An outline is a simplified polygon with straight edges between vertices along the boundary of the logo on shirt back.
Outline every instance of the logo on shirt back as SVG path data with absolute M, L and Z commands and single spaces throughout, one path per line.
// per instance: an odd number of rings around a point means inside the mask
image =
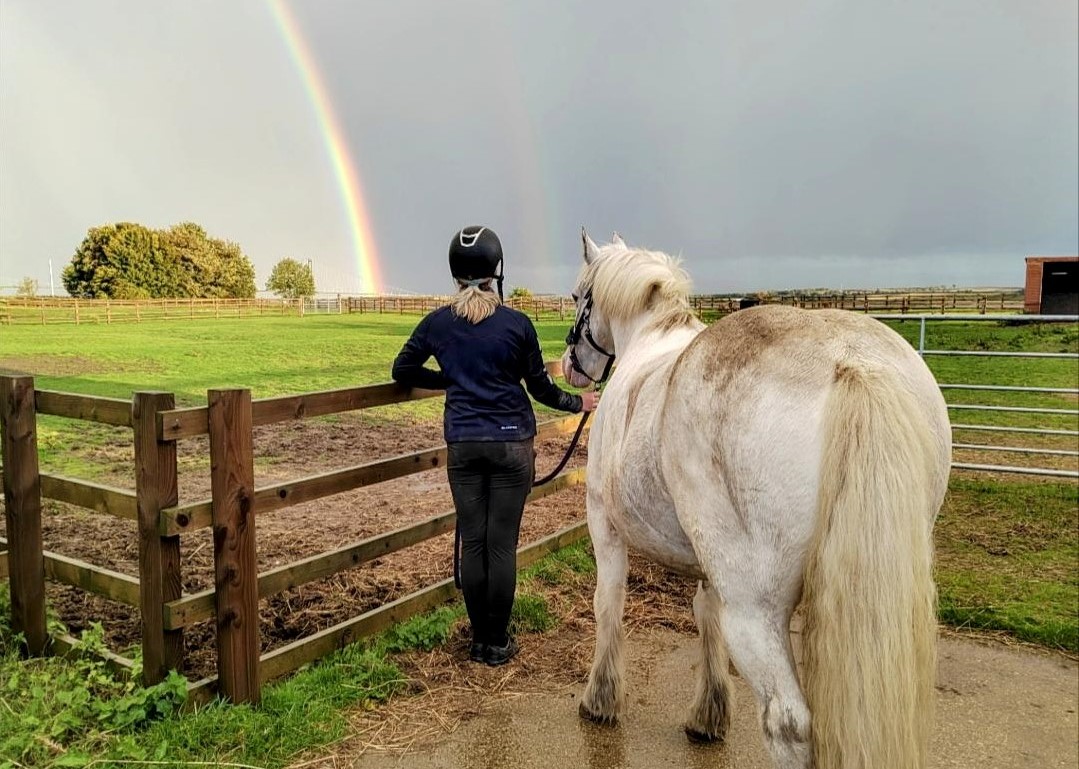
M 515 431 L 519 429 L 519 425 L 502 425 L 499 430 L 506 431 Z

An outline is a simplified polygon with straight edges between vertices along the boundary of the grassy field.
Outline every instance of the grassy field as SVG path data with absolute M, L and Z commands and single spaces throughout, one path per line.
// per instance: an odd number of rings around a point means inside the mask
M 367 314 L 153 322 L 138 324 L 5 327 L 0 337 L 0 370 L 34 373 L 36 387 L 127 399 L 137 389 L 175 392 L 179 405 L 202 405 L 208 388 L 250 387 L 256 398 L 388 381 L 391 362 L 417 320 L 417 316 Z M 927 347 L 933 349 L 1075 352 L 1079 347 L 1079 331 L 1074 324 L 1002 325 L 997 323 L 933 321 L 928 324 Z M 929 356 L 927 360 L 940 382 L 1074 387 L 1079 377 L 1077 362 L 1057 359 L 1024 359 Z M 96 474 L 91 451 L 70 451 L 75 434 L 85 448 L 125 439 L 122 432 L 103 426 L 71 423 L 48 417 L 41 419 L 39 441 L 44 465 L 51 471 L 91 478 Z M 957 423 L 1075 430 L 1075 416 L 956 410 L 952 415 Z M 946 395 L 950 402 L 1049 408 L 1075 408 L 1075 397 L 1057 394 L 1022 394 L 949 390 Z M 956 431 L 956 442 L 1074 449 L 1076 441 L 1071 437 Z M 561 354 L 567 323 L 541 320 L 536 326 L 545 354 L 551 359 Z M 441 405 L 435 400 L 372 411 L 369 418 L 394 418 L 405 413 L 417 418 L 435 418 Z M 890 324 L 916 346 L 920 326 L 915 320 Z M 1075 469 L 1073 461 L 1056 459 L 1055 466 Z
M 281 766 L 300 749 L 332 741 L 344 726 L 338 712 L 342 707 L 377 701 L 393 692 L 399 679 L 392 655 L 404 636 L 416 643 L 438 643 L 453 616 L 423 618 L 398 641 L 357 647 L 269 689 L 264 706 L 257 710 L 217 706 L 192 716 L 171 715 L 147 729 L 144 723 L 172 706 L 168 687 L 148 693 L 108 678 L 105 672 L 55 660 L 22 662 L 6 626 L 11 613 L 5 596 L 0 598 L 0 705 L 0 765 L 109 766 L 114 762 L 211 761 Z M 0 331 L 0 371 L 33 373 L 37 387 L 127 399 L 137 389 L 174 391 L 181 405 L 202 405 L 207 388 L 251 387 L 255 398 L 386 381 L 393 358 L 417 320 L 416 316 L 370 315 L 319 316 L 84 326 L 11 326 Z M 936 529 L 940 620 L 955 627 L 992 631 L 1073 654 L 1079 653 L 1079 483 L 956 471 Z M 929 325 L 928 349 L 1076 352 L 1079 346 L 1076 324 L 1026 326 L 946 321 Z M 1033 360 L 927 357 L 940 382 L 1076 387 L 1079 367 L 1075 360 Z M 44 417 L 39 422 L 43 470 L 91 478 L 99 471 L 92 448 L 103 443 L 129 441 L 129 431 Z M 1076 416 L 963 411 L 952 414 L 954 422 L 1076 430 Z M 1075 408 L 1077 398 L 1068 395 L 991 393 L 948 390 L 945 396 L 953 403 L 990 403 L 1045 408 Z M 1076 437 L 957 433 L 956 440 L 1013 445 L 1037 444 L 1075 450 Z M 441 405 L 435 400 L 377 409 L 371 419 L 437 419 Z M 567 323 L 540 322 L 537 326 L 546 356 L 560 355 Z M 896 323 L 892 326 L 917 345 L 918 322 Z M 240 731 L 248 735 L 241 747 L 221 748 Z M 94 681 L 85 694 L 75 681 Z M 1075 469 L 1074 458 L 1061 465 Z

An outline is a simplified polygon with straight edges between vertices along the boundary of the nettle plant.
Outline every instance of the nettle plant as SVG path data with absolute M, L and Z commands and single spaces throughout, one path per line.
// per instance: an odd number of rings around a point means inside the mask
M 91 756 L 80 750 L 108 737 L 113 739 L 138 730 L 147 724 L 172 713 L 183 703 L 186 695 L 186 680 L 174 670 L 160 683 L 150 687 L 141 686 L 141 654 L 135 653 L 135 664 L 130 673 L 117 674 L 109 669 L 101 655 L 105 650 L 103 628 L 95 622 L 82 635 L 72 655 L 62 661 L 54 658 L 21 659 L 18 650 L 22 644 L 18 636 L 8 635 L 0 646 L 0 719 L 0 766 L 37 765 L 62 767 L 81 766 L 91 761 Z M 143 759 L 150 756 L 131 755 Z

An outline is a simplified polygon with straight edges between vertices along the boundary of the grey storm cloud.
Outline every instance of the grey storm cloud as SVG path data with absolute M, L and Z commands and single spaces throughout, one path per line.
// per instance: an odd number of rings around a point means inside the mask
M 288 4 L 323 77 L 363 189 L 385 285 L 416 292 L 446 292 L 445 248 L 454 230 L 478 222 L 496 229 L 507 247 L 507 282 L 541 291 L 567 291 L 578 266 L 578 231 L 583 224 L 599 239 L 616 229 L 632 243 L 681 254 L 698 290 L 712 292 L 818 286 L 1021 285 L 1024 255 L 1079 251 L 1079 15 L 1076 4 L 1049 0 L 1010 2 L 637 2 L 305 2 Z M 50 257 L 58 273 L 89 226 L 124 219 L 160 226 L 191 219 L 240 244 L 256 264 L 260 283 L 283 255 L 312 259 L 321 291 L 360 290 L 348 222 L 317 114 L 268 4 L 257 2 L 0 2 L 0 285 L 30 275 L 47 282 Z

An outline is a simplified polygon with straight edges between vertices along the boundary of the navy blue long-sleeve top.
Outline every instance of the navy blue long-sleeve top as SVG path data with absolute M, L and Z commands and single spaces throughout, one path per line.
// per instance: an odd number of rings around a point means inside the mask
M 475 441 L 516 441 L 534 437 L 536 430 L 535 415 L 525 389 L 539 402 L 549 407 L 568 412 L 579 412 L 583 406 L 580 396 L 562 390 L 546 371 L 535 328 L 529 318 L 519 311 L 500 305 L 491 316 L 476 324 L 456 316 L 448 306 L 437 309 L 423 318 L 394 361 L 392 378 L 409 387 L 446 390 L 444 429 L 446 442 Z M 433 356 L 441 370 L 428 369 L 424 365 Z

